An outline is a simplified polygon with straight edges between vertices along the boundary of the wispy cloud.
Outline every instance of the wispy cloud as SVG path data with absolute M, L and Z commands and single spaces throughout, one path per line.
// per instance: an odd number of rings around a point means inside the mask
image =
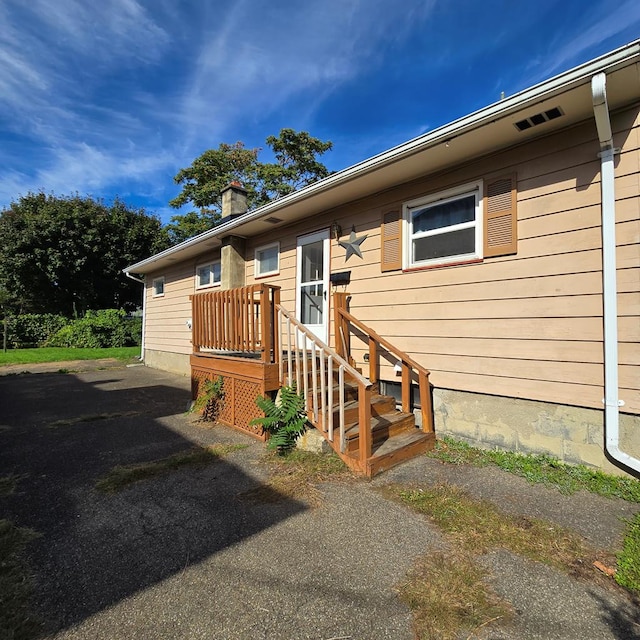
M 608 39 L 620 43 L 620 34 L 638 33 L 640 6 L 629 0 L 612 9 L 608 0 L 596 0 L 577 12 L 578 0 L 567 0 L 563 15 L 575 15 L 569 24 L 542 23 L 539 14 L 552 15 L 559 9 L 553 0 L 543 0 L 526 9 L 501 1 L 499 17 L 471 0 L 450 3 L 434 0 L 324 0 L 320 3 L 250 0 L 223 1 L 173 0 L 30 0 L 0 0 L 0 207 L 29 190 L 91 193 L 99 197 L 130 192 L 159 205 L 167 218 L 173 213 L 164 206 L 177 192 L 171 176 L 208 148 L 239 139 L 256 146 L 281 126 L 291 126 L 333 140 L 336 150 L 325 159 L 332 168 L 342 168 L 427 130 L 477 107 L 479 102 L 496 100 L 500 90 L 518 90 L 589 56 Z M 517 53 L 520 69 L 508 56 Z M 524 53 L 527 41 L 537 45 Z M 486 36 L 489 21 L 492 27 L 491 37 Z
M 397 4 L 390 0 L 328 0 L 322 3 L 305 4 L 303 11 L 293 2 L 261 4 L 238 1 L 219 24 L 212 25 L 205 30 L 204 41 L 198 53 L 189 88 L 184 99 L 181 116 L 193 140 L 199 138 L 204 131 L 216 137 L 231 125 L 250 114 L 275 112 L 291 97 L 304 91 L 314 92 L 316 104 L 342 83 L 352 78 L 366 65 L 375 65 L 376 61 L 395 40 L 427 18 L 435 2 L 422 2 L 419 8 L 407 11 L 397 11 Z
M 640 4 L 635 0 L 627 0 L 619 4 L 615 3 L 606 3 L 596 11 L 595 20 L 591 25 L 585 25 L 579 29 L 573 38 L 569 41 L 560 42 L 560 37 L 555 38 L 558 48 L 553 51 L 553 57 L 549 62 L 549 72 L 558 71 L 584 57 L 585 52 L 594 47 L 621 33 L 629 32 L 630 37 L 637 37 L 640 24 Z
M 608 41 L 626 33 L 629 39 L 637 38 L 640 33 L 640 4 L 635 0 L 627 0 L 618 4 L 607 2 L 592 5 L 586 3 L 583 11 L 576 14 L 574 28 L 570 31 L 562 28 L 551 38 L 545 52 L 540 53 L 531 60 L 528 74 L 520 81 L 525 87 L 545 79 L 589 57 L 588 52 Z

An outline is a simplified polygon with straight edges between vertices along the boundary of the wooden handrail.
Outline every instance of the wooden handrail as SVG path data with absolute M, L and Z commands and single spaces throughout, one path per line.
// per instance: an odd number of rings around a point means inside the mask
M 293 325 L 310 340 L 316 344 L 327 355 L 331 355 L 339 364 L 344 365 L 347 372 L 355 378 L 357 382 L 361 383 L 367 387 L 372 386 L 372 382 L 363 376 L 344 359 L 338 354 L 328 345 L 301 323 L 291 314 L 279 304 L 276 304 L 276 311 L 281 312 L 284 317 L 290 320 Z
M 379 378 L 378 344 L 389 352 L 396 356 L 401 363 L 401 393 L 402 411 L 411 412 L 411 369 L 415 370 L 418 375 L 418 382 L 422 420 L 422 430 L 429 433 L 434 431 L 432 404 L 429 386 L 429 379 L 430 371 L 352 315 L 346 308 L 348 294 L 340 293 L 341 298 L 337 298 L 335 306 L 336 324 L 336 342 L 338 343 L 337 334 L 346 335 L 344 347 L 340 350 L 344 358 L 351 360 L 350 351 L 350 324 L 358 328 L 368 338 L 369 358 L 369 377 L 373 383 L 378 382 Z
M 417 371 L 429 375 L 430 371 L 414 360 L 407 354 L 401 350 L 356 318 L 349 312 L 345 309 L 339 307 L 338 313 L 351 323 L 360 329 L 364 333 L 375 340 L 376 342 L 395 355 L 403 362 L 405 362 Z
M 359 435 L 358 464 L 364 472 L 367 468 L 367 462 L 372 453 L 371 412 L 371 398 L 372 382 L 360 374 L 351 364 L 314 334 L 283 307 L 277 303 L 278 323 L 280 335 L 279 344 L 280 384 L 292 384 L 295 378 L 297 389 L 304 393 L 306 411 L 314 417 L 313 423 L 325 434 L 328 441 L 334 446 L 334 372 L 338 373 L 338 424 L 339 440 L 337 445 L 341 453 L 346 453 L 345 394 L 344 385 L 346 372 L 356 382 L 358 390 L 358 413 Z M 285 355 L 288 365 L 285 377 Z M 309 371 L 309 359 L 311 363 L 311 371 Z M 311 403 L 308 399 L 311 391 Z M 321 400 L 318 404 L 318 394 Z

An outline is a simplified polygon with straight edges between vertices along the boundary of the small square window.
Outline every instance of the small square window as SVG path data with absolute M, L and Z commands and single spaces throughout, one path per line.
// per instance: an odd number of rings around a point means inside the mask
M 279 273 L 279 257 L 280 247 L 279 242 L 259 247 L 255 250 L 255 277 L 260 277 Z
M 407 226 L 407 241 L 405 255 L 406 267 L 414 267 L 443 265 L 482 257 L 481 192 L 481 183 L 476 183 L 433 195 L 406 203 L 404 207 L 404 221 Z
M 221 279 L 221 264 L 219 260 L 211 263 L 200 265 L 196 268 L 196 289 L 211 287 L 220 285 Z
M 158 277 L 153 280 L 152 285 L 153 293 L 153 297 L 159 297 L 164 296 L 165 277 Z

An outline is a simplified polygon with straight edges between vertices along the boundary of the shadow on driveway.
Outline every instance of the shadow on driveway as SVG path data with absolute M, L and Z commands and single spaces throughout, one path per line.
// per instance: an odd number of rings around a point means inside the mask
M 189 399 L 188 380 L 176 382 L 176 378 L 143 367 L 76 374 L 43 374 L 0 377 L 0 475 L 15 474 L 22 477 L 14 494 L 1 499 L 2 517 L 43 534 L 30 545 L 30 562 L 36 577 L 35 603 L 47 622 L 46 634 L 68 628 L 142 590 L 186 570 L 190 566 L 306 509 L 304 505 L 288 498 L 270 505 L 254 505 L 237 499 L 237 494 L 259 486 L 260 478 L 250 476 L 228 460 L 221 460 L 203 468 L 188 468 L 133 485 L 114 495 L 104 495 L 93 489 L 96 481 L 116 465 L 143 462 L 171 455 L 211 438 L 210 432 L 189 424 L 182 415 Z

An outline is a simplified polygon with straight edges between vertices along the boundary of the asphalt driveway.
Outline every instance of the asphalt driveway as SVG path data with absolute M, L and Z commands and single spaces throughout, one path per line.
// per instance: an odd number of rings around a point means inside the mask
M 29 546 L 29 561 L 35 576 L 34 609 L 45 623 L 40 638 L 73 639 L 153 638 L 262 639 L 413 639 L 410 613 L 394 590 L 418 557 L 442 545 L 438 531 L 423 517 L 385 499 L 376 488 L 387 482 L 414 482 L 456 473 L 459 483 L 516 511 L 545 515 L 579 531 L 597 545 L 618 544 L 623 527 L 621 519 L 635 512 L 631 505 L 587 495 L 569 498 L 492 470 L 452 470 L 423 458 L 385 474 L 373 482 L 328 483 L 322 486 L 323 502 L 317 509 L 292 498 L 259 502 L 239 499 L 247 491 L 262 486 L 268 476 L 263 444 L 225 427 L 203 429 L 184 414 L 190 395 L 188 379 L 143 367 L 119 368 L 71 373 L 40 373 L 0 377 L 0 475 L 19 475 L 16 493 L 0 499 L 0 516 L 41 533 Z M 508 638 L 640 638 L 637 609 L 617 592 L 574 582 L 569 577 L 500 552 L 490 558 L 496 589 L 512 600 L 519 613 L 514 627 L 506 631 L 481 629 L 475 637 Z M 188 468 L 130 486 L 115 494 L 99 493 L 94 483 L 116 465 L 155 460 L 200 444 L 241 443 L 247 446 L 204 468 Z

